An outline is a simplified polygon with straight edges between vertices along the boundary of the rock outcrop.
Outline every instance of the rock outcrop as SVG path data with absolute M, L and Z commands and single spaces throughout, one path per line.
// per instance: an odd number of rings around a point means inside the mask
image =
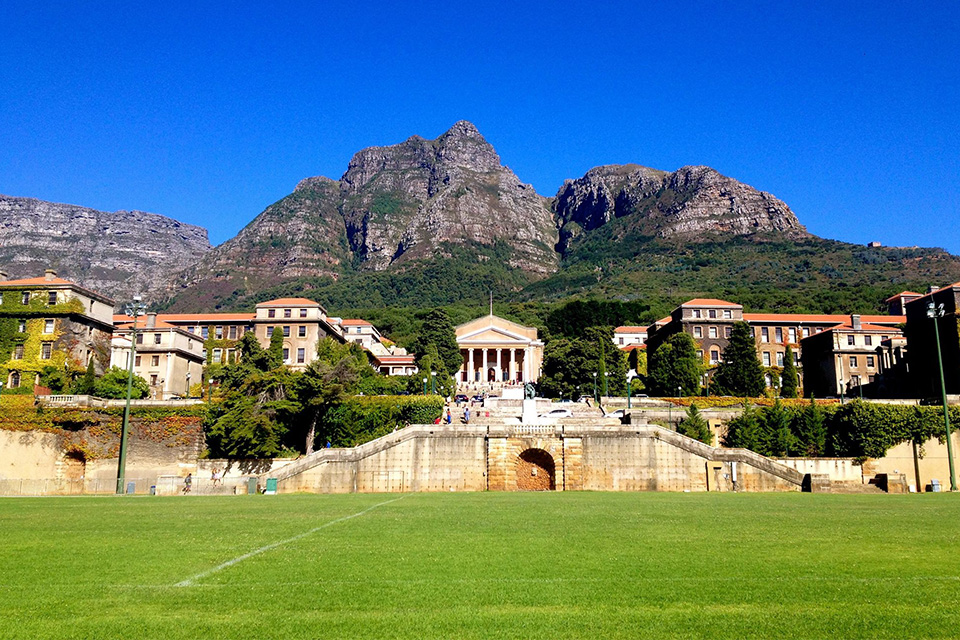
M 155 214 L 138 211 L 104 212 L 73 205 L 47 202 L 35 199 L 0 195 L 0 266 L 13 278 L 37 277 L 47 268 L 55 268 L 60 276 L 121 301 L 129 299 L 132 295 L 158 293 L 164 290 L 172 274 L 194 263 L 211 249 L 206 230 Z
M 626 218 L 622 231 L 648 237 L 690 239 L 721 235 L 725 237 L 774 235 L 781 239 L 796 240 L 810 236 L 786 204 L 773 196 L 703 166 L 688 166 L 671 173 L 634 165 L 611 165 L 593 168 L 582 178 L 564 183 L 556 196 L 555 208 L 560 234 L 560 252 L 567 253 L 578 237 L 615 219 Z

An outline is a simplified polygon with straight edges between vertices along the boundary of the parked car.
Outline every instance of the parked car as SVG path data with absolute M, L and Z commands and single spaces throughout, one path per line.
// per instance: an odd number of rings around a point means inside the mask
M 482 395 L 478 394 L 473 396 L 471 399 L 474 402 L 478 402 L 482 403 L 484 400 L 484 396 Z
M 569 418 L 573 417 L 573 412 L 569 409 L 554 409 L 538 417 L 543 418 Z
M 622 419 L 626 413 L 624 409 L 619 409 L 604 414 L 604 418 L 615 418 Z
M 459 404 L 460 403 L 465 403 L 469 401 L 468 395 L 464 394 L 457 394 L 454 399 L 455 402 Z

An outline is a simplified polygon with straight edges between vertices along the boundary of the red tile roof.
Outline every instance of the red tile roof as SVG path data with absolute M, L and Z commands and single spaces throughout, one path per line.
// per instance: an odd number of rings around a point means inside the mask
M 701 299 L 699 298 L 690 300 L 680 305 L 681 307 L 698 306 L 718 306 L 741 307 L 741 305 L 718 299 Z
M 925 294 L 908 291 L 904 291 L 893 295 L 886 299 L 885 302 L 889 302 L 899 298 L 903 296 L 914 296 L 919 297 Z
M 276 306 L 320 306 L 318 302 L 304 298 L 280 298 L 278 299 L 272 300 L 260 303 L 256 305 L 257 307 Z
M 642 326 L 620 326 L 615 329 L 615 333 L 647 333 L 647 328 Z
M 638 349 L 646 349 L 648 345 L 644 344 L 630 344 L 632 345 L 627 345 L 619 348 L 622 351 L 627 352 Z
M 866 323 L 861 323 L 861 331 L 881 332 L 889 334 L 893 331 L 899 332 L 899 330 L 892 327 Z M 850 321 L 827 329 L 826 331 L 843 330 L 854 330 Z
M 157 314 L 157 320 L 168 322 L 180 325 L 187 324 L 215 324 L 218 322 L 230 322 L 243 321 L 250 322 L 255 318 L 255 314 L 251 313 L 206 313 L 202 314 Z M 113 321 L 115 325 L 123 322 L 132 322 L 132 316 L 120 314 L 113 316 Z M 142 326 L 142 319 L 137 324 Z M 140 319 L 146 316 L 141 314 Z
M 341 319 L 341 325 L 348 326 L 372 326 L 371 322 L 360 319 Z
M 24 286 L 57 284 L 58 285 L 76 285 L 73 282 L 57 277 L 48 280 L 46 277 L 35 277 L 37 278 L 32 278 L 13 280 L 6 280 L 0 281 L 0 285 Z
M 797 322 L 805 322 L 829 324 L 840 324 L 850 321 L 850 315 L 804 314 L 779 314 L 743 313 L 743 319 L 748 322 L 792 323 Z M 880 315 L 861 315 L 861 322 L 898 324 L 906 321 L 906 316 Z

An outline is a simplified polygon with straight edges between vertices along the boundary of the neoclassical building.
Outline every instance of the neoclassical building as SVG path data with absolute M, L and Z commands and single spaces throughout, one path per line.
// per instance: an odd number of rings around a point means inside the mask
M 543 342 L 539 340 L 536 328 L 524 326 L 490 314 L 455 327 L 456 337 L 463 359 L 463 364 L 457 376 L 458 382 L 464 384 L 478 383 L 535 382 L 539 379 L 543 357 Z

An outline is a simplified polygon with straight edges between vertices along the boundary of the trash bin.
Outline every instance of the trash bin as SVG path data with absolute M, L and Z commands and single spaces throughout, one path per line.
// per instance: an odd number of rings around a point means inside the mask
M 266 482 L 266 488 L 265 495 L 275 495 L 277 492 L 278 480 L 275 478 L 268 478 Z
M 150 488 L 149 494 L 152 495 L 156 495 L 156 485 L 151 485 Z
M 257 492 L 257 477 L 249 477 L 247 483 L 247 495 L 255 495 Z
M 126 494 L 134 494 L 135 492 L 135 482 L 131 481 L 126 484 Z
M 941 492 L 941 485 L 939 480 L 935 479 L 931 479 L 931 491 L 934 492 Z

